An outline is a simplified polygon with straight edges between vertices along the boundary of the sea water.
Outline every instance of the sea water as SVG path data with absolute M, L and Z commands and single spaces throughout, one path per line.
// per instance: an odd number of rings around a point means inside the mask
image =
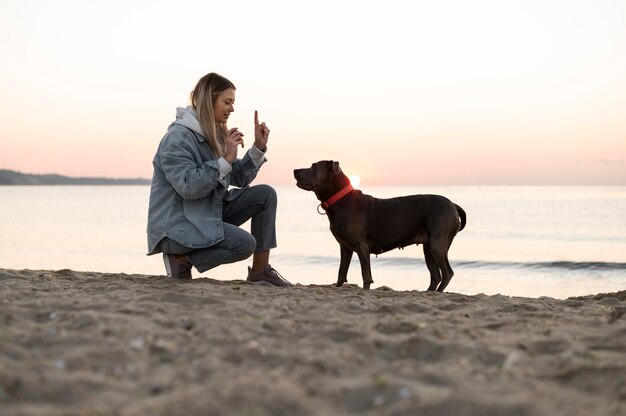
M 419 193 L 442 194 L 464 208 L 467 213 L 467 225 L 454 240 L 448 256 L 455 273 L 447 291 L 469 294 L 477 293 L 560 298 L 626 289 L 626 187 L 512 187 L 397 187 L 363 188 L 364 193 L 383 198 Z M 161 255 L 146 256 L 146 224 L 150 186 L 0 186 L 0 268 L 44 270 L 71 269 L 75 270 L 133 274 L 164 275 L 164 268 Z M 271 263 L 289 281 L 302 284 L 330 284 L 336 282 L 339 263 L 339 247 L 329 230 L 328 219 L 317 211 L 318 202 L 313 194 L 290 186 L 276 187 L 279 200 L 277 219 L 278 247 L 271 253 Z M 372 257 L 373 288 L 384 286 L 397 290 L 423 290 L 429 285 L 429 274 L 424 262 L 422 247 L 411 246 Z M 225 280 L 246 278 L 248 261 L 222 266 L 197 276 Z M 356 254 L 350 266 L 347 282 L 363 285 Z

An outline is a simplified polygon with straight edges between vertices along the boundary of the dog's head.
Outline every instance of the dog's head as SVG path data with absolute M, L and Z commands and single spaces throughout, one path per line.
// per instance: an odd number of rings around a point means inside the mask
M 310 168 L 294 169 L 294 175 L 298 187 L 307 191 L 312 191 L 320 198 L 326 198 L 346 186 L 349 182 L 348 178 L 343 173 L 337 161 L 327 160 L 329 161 L 320 161 L 312 164 Z

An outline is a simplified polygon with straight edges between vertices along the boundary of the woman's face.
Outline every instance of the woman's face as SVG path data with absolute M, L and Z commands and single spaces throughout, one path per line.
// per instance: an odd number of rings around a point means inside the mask
M 235 89 L 229 88 L 217 96 L 213 105 L 214 109 L 215 123 L 226 123 L 229 117 L 230 113 L 234 112 L 235 93 Z

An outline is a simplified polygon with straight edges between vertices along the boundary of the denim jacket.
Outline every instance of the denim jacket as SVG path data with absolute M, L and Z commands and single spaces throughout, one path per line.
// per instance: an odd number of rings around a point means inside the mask
M 211 246 L 223 240 L 222 205 L 224 200 L 233 200 L 253 181 L 265 159 L 262 152 L 255 147 L 248 150 L 242 159 L 237 159 L 232 165 L 232 170 L 223 158 L 216 159 L 202 134 L 192 109 L 178 108 L 176 121 L 170 125 L 167 132 L 161 141 L 153 161 L 154 170 L 150 195 L 147 231 L 149 255 L 160 252 L 160 242 L 165 236 L 189 248 L 203 248 Z M 229 190 L 230 184 L 240 188 Z

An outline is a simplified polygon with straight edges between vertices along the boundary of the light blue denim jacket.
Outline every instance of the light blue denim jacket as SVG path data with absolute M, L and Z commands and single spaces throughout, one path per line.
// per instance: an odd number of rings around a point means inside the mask
M 189 248 L 203 248 L 211 246 L 223 240 L 222 205 L 224 200 L 234 200 L 242 190 L 250 184 L 256 176 L 260 167 L 266 160 L 261 151 L 253 146 L 246 153 L 242 159 L 238 159 L 230 166 L 223 158 L 215 159 L 202 133 L 194 113 L 191 107 L 177 109 L 177 120 L 170 125 L 167 132 L 161 141 L 153 161 L 154 170 L 150 195 L 147 231 L 149 254 L 155 254 L 161 251 L 159 243 L 165 236 Z M 240 188 L 229 190 L 230 184 Z

